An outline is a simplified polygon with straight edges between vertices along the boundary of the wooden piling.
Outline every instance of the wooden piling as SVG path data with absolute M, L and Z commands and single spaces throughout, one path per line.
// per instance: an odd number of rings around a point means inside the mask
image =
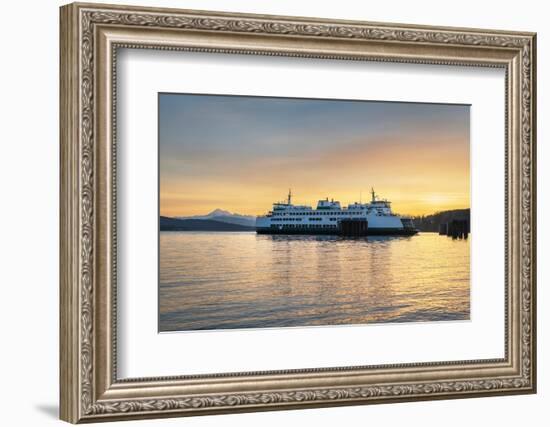
M 447 227 L 440 227 L 440 234 L 443 234 L 442 231 L 446 231 L 446 235 L 455 239 L 467 239 L 469 232 L 469 220 L 456 220 L 456 219 L 444 225 Z M 446 228 L 446 230 L 443 229 Z

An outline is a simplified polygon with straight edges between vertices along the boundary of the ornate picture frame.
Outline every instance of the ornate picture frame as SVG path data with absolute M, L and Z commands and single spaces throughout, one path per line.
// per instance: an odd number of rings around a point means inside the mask
M 72 423 L 252 411 L 532 393 L 536 391 L 536 195 L 535 147 L 536 35 L 532 33 L 314 19 L 76 3 L 61 7 L 61 28 L 60 133 L 61 137 L 60 350 L 61 419 Z M 498 67 L 505 70 L 506 136 L 506 198 L 505 227 L 506 257 L 505 358 L 499 359 L 258 372 L 117 380 L 116 336 L 116 261 L 117 245 L 116 222 L 116 64 L 118 48 L 173 50 L 348 60 Z

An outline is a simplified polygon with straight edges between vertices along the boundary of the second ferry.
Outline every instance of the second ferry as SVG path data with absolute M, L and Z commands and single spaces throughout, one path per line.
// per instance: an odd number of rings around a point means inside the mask
M 354 203 L 342 208 L 339 202 L 327 198 L 318 202 L 316 210 L 306 205 L 292 205 L 292 195 L 290 189 L 286 201 L 274 203 L 272 210 L 263 216 L 258 216 L 256 220 L 256 231 L 260 234 L 322 234 L 352 236 L 385 235 L 415 235 L 418 231 L 414 225 L 412 218 L 396 215 L 391 210 L 391 202 L 379 199 L 372 188 L 371 193 L 372 197 L 370 203 Z

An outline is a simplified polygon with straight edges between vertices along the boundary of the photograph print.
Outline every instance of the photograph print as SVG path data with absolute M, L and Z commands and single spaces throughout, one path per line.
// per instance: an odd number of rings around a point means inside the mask
M 158 93 L 159 176 L 159 332 L 352 325 L 416 322 L 468 321 L 470 317 L 470 105 L 449 104 L 172 93 Z

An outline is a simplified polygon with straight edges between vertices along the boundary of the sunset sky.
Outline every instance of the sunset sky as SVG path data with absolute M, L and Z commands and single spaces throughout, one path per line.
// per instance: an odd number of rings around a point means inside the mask
M 360 200 L 368 201 L 371 186 L 383 198 L 390 200 L 395 213 L 417 215 L 470 206 L 469 105 L 459 105 L 328 100 L 207 95 L 159 94 L 160 196 L 160 214 L 166 216 L 183 216 L 205 214 L 217 208 L 241 214 L 260 215 L 270 210 L 274 201 L 284 200 L 291 187 L 295 203 L 316 206 L 317 200 L 327 197 L 337 199 L 344 205 Z

